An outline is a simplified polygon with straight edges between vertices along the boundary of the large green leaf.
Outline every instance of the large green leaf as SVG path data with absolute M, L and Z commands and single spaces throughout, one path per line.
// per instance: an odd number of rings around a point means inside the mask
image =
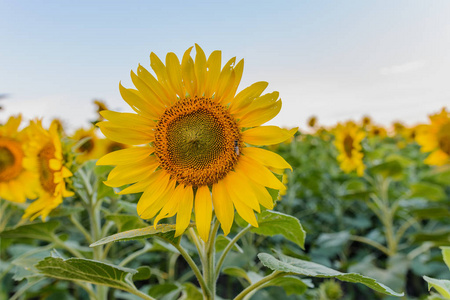
M 147 239 L 151 237 L 159 237 L 173 244 L 178 244 L 180 240 L 181 236 L 177 237 L 174 237 L 176 225 L 166 224 L 160 224 L 156 226 L 156 229 L 153 225 L 147 227 L 136 229 L 118 233 L 101 239 L 97 241 L 90 245 L 90 247 L 94 247 L 112 242 L 125 241 L 143 239 Z
M 361 283 L 376 291 L 393 296 L 403 296 L 403 293 L 398 293 L 373 279 L 356 273 L 343 273 L 315 263 L 291 257 L 280 255 L 282 261 L 266 253 L 260 253 L 258 256 L 262 263 L 267 267 L 275 271 L 281 271 L 283 272 L 306 276 L 324 278 L 335 278 L 342 281 L 357 283 Z
M 371 167 L 367 170 L 375 174 L 379 174 L 383 176 L 384 177 L 391 177 L 397 179 L 401 177 L 403 169 L 402 165 L 399 161 L 395 160 L 391 160 L 389 161 L 383 162 L 377 165 Z
M 259 228 L 252 227 L 251 231 L 258 234 L 269 236 L 273 236 L 279 234 L 283 235 L 287 239 L 295 243 L 304 249 L 304 243 L 306 234 L 303 228 L 298 219 L 292 216 L 278 212 L 268 210 L 261 212 L 258 216 L 258 220 Z
M 12 238 L 14 239 L 25 238 L 48 241 L 50 242 L 54 240 L 54 232 L 59 225 L 59 221 L 51 221 L 47 222 L 42 222 L 24 225 L 17 227 L 13 229 L 7 230 L 0 232 L 0 237 L 5 238 Z
M 142 220 L 142 219 L 137 216 L 133 215 L 121 214 L 112 214 L 107 216 L 106 215 L 106 219 L 114 222 L 120 232 L 134 229 L 143 228 L 149 225 Z
M 438 201 L 441 200 L 446 199 L 446 195 L 445 191 L 443 187 L 437 184 L 435 184 L 424 182 L 417 182 L 419 183 L 412 184 L 411 187 L 412 192 L 411 197 L 412 198 L 423 198 L 434 201 Z
M 309 287 L 313 287 L 311 283 L 309 282 L 305 282 L 299 278 L 298 278 L 294 276 L 286 276 L 282 277 L 279 277 L 272 280 L 263 286 L 265 287 L 272 286 L 276 286 L 281 287 L 283 288 L 287 295 L 297 294 L 301 294 L 305 293 L 308 288 Z
M 425 276 L 423 276 L 423 279 L 428 282 L 428 289 L 434 288 L 443 296 L 447 299 L 450 299 L 450 281 L 448 280 L 444 280 L 436 279 Z
M 100 285 L 110 286 L 111 287 L 128 291 L 134 290 L 134 287 L 127 281 L 131 275 L 137 273 L 136 270 L 120 267 L 105 263 L 93 260 L 77 258 L 64 259 L 60 257 L 48 257 L 34 265 L 39 272 L 49 277 L 72 281 L 82 281 Z

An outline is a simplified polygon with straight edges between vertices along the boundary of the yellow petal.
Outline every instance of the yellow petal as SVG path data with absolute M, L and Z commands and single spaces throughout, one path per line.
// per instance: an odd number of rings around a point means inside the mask
M 196 95 L 197 85 L 195 74 L 195 71 L 194 62 L 190 55 L 190 53 L 193 47 L 190 47 L 184 54 L 182 59 L 181 68 L 183 83 L 189 96 L 193 96 Z
M 153 218 L 156 214 L 170 198 L 168 198 L 173 192 L 175 185 L 175 183 L 165 171 L 159 171 L 158 174 L 159 176 L 152 182 L 148 186 L 142 195 L 137 205 L 137 212 L 140 217 L 144 219 L 149 219 Z
M 275 117 L 280 111 L 281 109 L 282 103 L 281 101 L 277 101 L 276 103 L 269 107 L 261 109 L 253 110 L 249 112 L 240 118 L 239 122 L 239 126 L 242 127 L 252 127 L 261 125 L 269 121 Z
M 138 161 L 140 161 L 148 157 L 151 153 L 155 152 L 153 147 L 133 147 L 131 148 L 119 150 L 109 153 L 99 159 L 96 164 L 99 165 L 120 165 L 129 164 Z
M 173 90 L 177 93 L 180 98 L 185 98 L 186 94 L 182 85 L 182 79 L 181 66 L 179 61 L 177 57 L 174 53 L 171 52 L 166 55 L 166 67 L 169 81 L 171 85 Z
M 277 179 L 273 173 L 256 161 L 246 156 L 241 156 L 235 168 L 237 172 L 242 172 L 246 176 L 257 183 L 270 188 L 277 189 L 285 189 L 285 186 Z
M 117 187 L 136 182 L 140 181 L 146 177 L 156 169 L 159 164 L 154 156 L 150 156 L 144 160 L 125 165 L 120 165 L 116 167 L 109 173 L 107 181 L 104 181 L 104 184 L 113 187 Z
M 132 81 L 135 86 L 143 97 L 141 98 L 144 100 L 147 107 L 146 112 L 152 116 L 152 119 L 158 119 L 165 109 L 165 107 L 157 95 L 153 91 L 145 82 L 143 79 L 142 79 L 132 71 L 130 73 Z
M 180 236 L 185 231 L 188 226 L 190 222 L 193 204 L 193 193 L 192 186 L 186 186 L 186 187 L 183 194 L 179 200 L 180 200 L 179 208 L 177 213 L 176 224 L 176 228 L 175 237 Z
M 235 67 L 233 72 L 234 76 L 234 80 L 231 89 L 230 87 L 230 91 L 227 95 L 221 102 L 225 105 L 229 103 L 233 100 L 241 80 L 243 72 L 244 65 L 244 61 L 242 58 Z
M 288 169 L 292 170 L 292 167 L 279 155 L 271 151 L 266 150 L 261 148 L 251 147 L 246 147 L 242 149 L 242 154 L 250 157 L 254 159 L 265 166 L 268 166 L 279 169 Z
M 243 141 L 246 143 L 254 145 L 271 145 L 280 143 L 290 138 L 297 132 L 298 128 L 294 128 L 289 130 L 280 128 L 276 126 L 261 126 L 247 130 L 242 133 Z
M 207 61 L 207 69 L 206 80 L 205 93 L 205 97 L 210 98 L 212 97 L 215 91 L 214 88 L 216 87 L 218 79 L 220 74 L 221 68 L 221 51 L 215 50 L 217 51 L 212 52 Z
M 147 117 L 151 119 L 155 119 L 155 112 L 151 110 L 151 108 L 146 102 L 143 98 L 139 91 L 131 89 L 128 89 L 122 86 L 121 82 L 119 85 L 119 90 L 122 97 L 134 111 Z
M 229 196 L 222 180 L 219 181 L 219 182 L 213 185 L 212 192 L 212 197 L 214 208 L 215 213 L 220 223 L 225 236 L 229 234 L 234 218 L 234 210 L 232 201 Z
M 73 176 L 72 172 L 70 170 L 63 166 L 61 169 L 62 176 L 63 178 L 67 178 Z
M 214 97 L 217 102 L 221 102 L 231 91 L 235 78 L 233 67 L 236 58 L 234 57 L 227 62 L 223 68 L 219 76 L 218 82 L 216 88 L 214 88 L 215 92 L 215 96 Z
M 171 91 L 166 90 L 164 86 L 160 84 L 156 78 L 148 71 L 143 67 L 139 64 L 137 72 L 138 77 L 142 79 L 150 89 L 154 92 L 158 99 L 163 105 L 167 106 L 171 105 L 176 98 L 176 94 Z
M 62 165 L 61 161 L 57 159 L 50 159 L 49 161 L 49 165 L 50 169 L 59 171 L 61 169 Z
M 268 84 L 267 82 L 257 82 L 243 90 L 236 95 L 231 103 L 230 108 L 231 113 L 233 114 L 244 108 L 252 102 L 255 98 L 259 97 L 266 88 L 267 88 Z
M 207 242 L 209 238 L 209 234 L 211 226 L 212 214 L 212 199 L 210 191 L 208 186 L 202 186 L 197 189 L 195 197 L 195 216 L 196 226 L 199 234 L 203 241 Z
M 173 90 L 169 81 L 169 79 L 166 68 L 162 62 L 156 54 L 152 53 L 150 55 L 150 59 L 151 63 L 150 64 L 152 68 L 156 74 L 159 82 L 163 86 L 165 91 L 167 92 L 168 99 L 172 101 L 176 101 L 176 91 Z
M 426 164 L 439 166 L 446 164 L 448 161 L 449 163 L 450 156 L 443 151 L 441 150 L 437 150 L 433 152 L 423 161 L 426 163 Z
M 155 127 L 156 123 L 153 121 L 140 115 L 132 113 L 123 113 L 106 110 L 99 112 L 103 117 L 118 126 L 124 127 L 128 127 L 134 129 L 145 131 L 150 130 Z
M 229 194 L 233 196 L 233 199 L 236 198 L 249 207 L 256 211 L 260 212 L 260 206 L 257 198 L 252 189 L 249 185 L 250 180 L 244 176 L 239 173 L 233 172 L 231 170 L 223 180 L 227 190 Z
M 273 209 L 274 207 L 274 202 L 272 197 L 268 191 L 265 187 L 259 184 L 252 182 L 251 181 L 250 185 L 256 195 L 256 196 L 259 201 L 259 203 L 268 209 Z
M 177 212 L 180 205 L 180 200 L 184 194 L 185 186 L 181 184 L 179 184 L 174 190 L 173 194 L 172 194 L 170 199 L 166 202 L 159 213 L 155 219 L 154 224 L 155 228 L 160 220 L 164 218 L 166 218 L 174 216 Z
M 241 217 L 248 223 L 254 227 L 258 227 L 258 224 L 253 210 L 243 203 L 237 198 L 236 197 L 232 197 L 232 199 L 234 206 Z
M 206 57 L 204 52 L 200 47 L 199 45 L 195 44 L 196 51 L 195 64 L 195 74 L 197 81 L 197 92 L 200 97 L 204 94 L 205 90 L 206 74 Z
M 153 141 L 154 137 L 152 131 L 146 132 L 118 126 L 111 124 L 111 122 L 100 122 L 96 124 L 100 129 L 105 136 L 114 141 L 117 142 L 130 145 L 140 145 L 149 143 Z

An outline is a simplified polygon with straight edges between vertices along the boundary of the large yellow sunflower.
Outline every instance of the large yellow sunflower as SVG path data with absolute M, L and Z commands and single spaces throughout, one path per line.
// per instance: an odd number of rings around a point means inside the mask
M 339 124 L 335 129 L 335 139 L 334 143 L 339 152 L 337 159 L 339 161 L 341 169 L 345 172 L 349 173 L 356 170 L 358 176 L 362 176 L 364 172 L 365 167 L 363 161 L 362 162 L 363 156 L 361 142 L 365 138 L 365 133 L 355 124 L 351 122 L 347 122 L 345 125 Z
M 69 197 L 74 193 L 67 191 L 64 179 L 73 175 L 64 165 L 61 142 L 58 132 L 58 123 L 53 121 L 48 131 L 43 128 L 40 121 L 32 121 L 27 129 L 27 132 L 30 139 L 26 150 L 27 154 L 24 160 L 24 166 L 39 175 L 39 182 L 37 191 L 39 198 L 31 203 L 25 211 L 23 218 L 29 218 L 32 220 L 39 216 L 45 220 L 49 213 L 63 201 L 63 197 Z
M 23 163 L 22 163 L 25 156 L 25 150 L 26 136 L 23 131 L 19 131 L 18 128 L 21 122 L 21 116 L 16 117 L 10 117 L 5 125 L 0 126 L 0 199 L 4 199 L 9 201 L 22 203 L 26 201 L 27 198 L 32 199 L 36 197 L 34 192 L 37 175 L 23 167 Z
M 431 154 L 426 158 L 424 162 L 431 165 L 436 165 L 438 166 L 450 163 L 450 115 L 444 107 L 441 112 L 429 117 L 432 124 L 419 126 L 416 131 L 416 141 L 421 147 L 421 152 L 431 152 Z
M 123 194 L 143 192 L 137 207 L 138 215 L 145 220 L 156 216 L 155 225 L 160 219 L 176 215 L 176 236 L 181 235 L 190 223 L 192 208 L 195 213 L 196 225 L 202 240 L 208 239 L 213 209 L 225 234 L 229 234 L 234 218 L 234 208 L 251 225 L 258 226 L 254 211 L 260 212 L 260 204 L 267 208 L 273 208 L 273 200 L 265 187 L 281 190 L 285 187 L 268 168 L 281 169 L 290 168 L 289 164 L 277 154 L 254 146 L 277 144 L 293 136 L 297 129 L 286 130 L 275 126 L 260 126 L 277 115 L 281 107 L 278 91 L 260 96 L 267 86 L 267 82 L 257 82 L 236 94 L 243 72 L 243 59 L 235 65 L 236 58 L 232 58 L 221 67 L 221 51 L 214 51 L 208 58 L 199 46 L 195 44 L 196 54 L 194 60 L 190 54 L 193 46 L 184 53 L 181 63 L 174 53 L 167 53 L 165 65 L 153 52 L 150 56 L 151 66 L 157 78 L 139 64 L 137 72 L 131 72 L 131 78 L 137 89 L 130 89 L 119 86 L 122 97 L 136 113 L 121 113 L 103 110 L 102 115 L 108 120 L 97 124 L 105 135 L 116 142 L 142 146 L 116 151 L 101 158 L 97 163 L 103 165 L 117 165 L 110 173 L 105 184 L 115 187 L 136 183 L 119 192 Z

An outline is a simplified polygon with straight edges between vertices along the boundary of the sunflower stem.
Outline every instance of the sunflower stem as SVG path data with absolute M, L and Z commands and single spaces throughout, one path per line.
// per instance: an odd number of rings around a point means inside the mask
M 234 300 L 240 300 L 245 299 L 246 296 L 250 293 L 257 290 L 259 288 L 265 284 L 276 278 L 288 275 L 288 273 L 280 271 L 274 271 L 274 272 L 258 281 L 250 285 L 234 298 Z
M 174 242 L 174 246 L 180 253 L 189 265 L 194 273 L 199 283 L 204 295 L 205 299 L 211 299 L 211 292 L 206 284 L 206 283 L 198 267 L 191 257 L 187 252 L 180 244 L 175 244 Z
M 253 226 L 249 225 L 246 227 L 237 234 L 228 244 L 221 255 L 215 269 L 216 276 L 216 280 L 217 280 L 220 273 L 221 268 L 228 253 L 233 247 L 240 238 L 251 229 L 251 227 Z
M 205 298 L 211 300 L 215 299 L 216 287 L 215 259 L 215 242 L 217 234 L 218 229 L 220 224 L 216 218 L 214 224 L 210 232 L 208 241 L 204 244 L 204 248 L 205 246 L 204 252 L 206 255 L 206 264 L 203 265 L 205 279 L 208 286 L 211 292 L 211 298 Z

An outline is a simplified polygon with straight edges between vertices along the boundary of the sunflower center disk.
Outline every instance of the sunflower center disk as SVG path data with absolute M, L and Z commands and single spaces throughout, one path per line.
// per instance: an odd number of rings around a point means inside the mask
M 348 135 L 344 138 L 343 144 L 346 155 L 350 158 L 352 157 L 353 141 L 354 141 L 352 137 Z
M 438 134 L 439 145 L 440 149 L 446 153 L 446 154 L 450 155 L 450 123 L 446 124 L 447 125 L 442 126 Z
M 41 185 L 44 190 L 51 194 L 53 194 L 57 185 L 54 182 L 54 171 L 50 167 L 50 159 L 54 159 L 55 149 L 54 145 L 50 143 L 45 146 L 41 150 L 38 155 L 38 161 L 40 176 L 39 175 Z
M 240 132 L 235 120 L 228 112 L 226 108 L 210 99 L 202 98 L 189 98 L 179 101 L 165 111 L 158 122 L 155 134 L 155 153 L 159 160 L 162 168 L 169 172 L 179 183 L 195 186 L 212 185 L 224 177 L 234 166 L 238 159 L 241 142 Z
M 0 142 L 0 182 L 5 182 L 15 178 L 19 175 L 22 169 L 22 164 L 23 152 L 19 143 L 13 140 L 6 139 L 2 139 Z

